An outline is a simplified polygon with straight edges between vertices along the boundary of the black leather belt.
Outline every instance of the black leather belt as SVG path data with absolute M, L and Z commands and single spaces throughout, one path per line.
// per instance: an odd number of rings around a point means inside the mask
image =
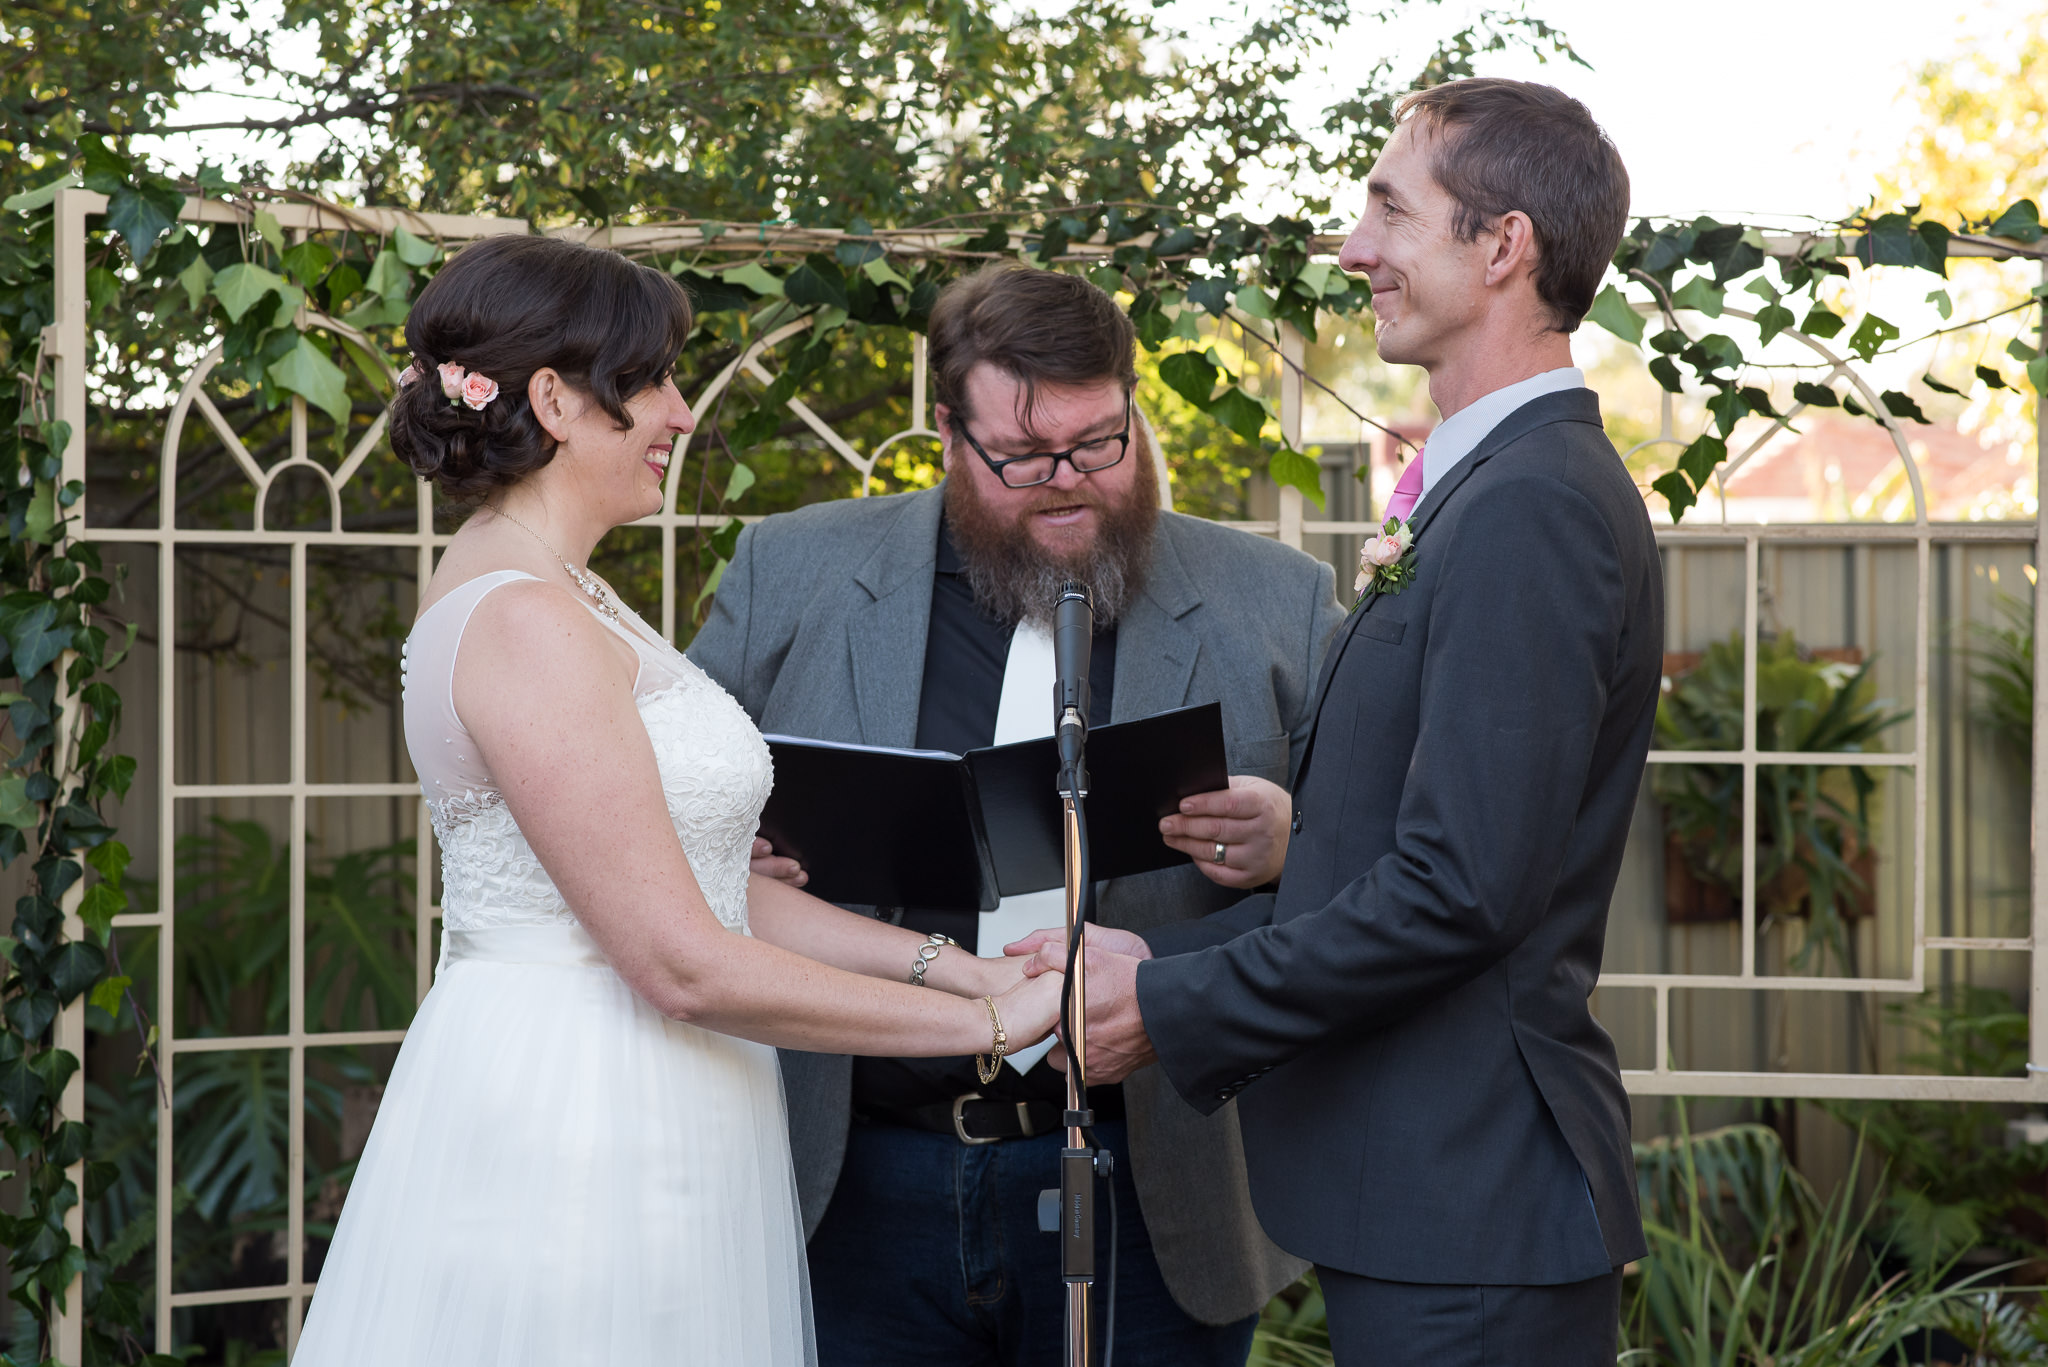
M 1045 1101 L 1008 1102 L 985 1099 L 976 1093 L 966 1093 L 950 1101 L 883 1113 L 877 1118 L 936 1133 L 955 1135 L 962 1144 L 979 1145 L 1051 1133 L 1059 1129 L 1063 1114 L 1061 1107 Z

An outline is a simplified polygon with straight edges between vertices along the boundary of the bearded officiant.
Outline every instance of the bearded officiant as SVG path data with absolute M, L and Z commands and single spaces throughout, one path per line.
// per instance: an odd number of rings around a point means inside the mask
M 1322 654 L 1342 618 L 1331 568 L 1279 543 L 1162 509 L 1160 464 L 1134 407 L 1136 337 L 1124 311 L 1097 285 L 1065 273 L 997 265 L 951 284 L 933 307 L 928 344 L 946 478 L 933 490 L 824 504 L 770 517 L 744 531 L 689 657 L 738 699 L 763 731 L 863 744 L 960 752 L 1050 735 L 1054 661 L 1049 618 L 1062 582 L 1078 577 L 1094 590 L 1091 726 L 1213 701 L 1221 705 L 1230 788 L 1188 799 L 1160 834 L 1187 862 L 1100 886 L 1101 922 L 1136 932 L 1206 914 L 1279 877 L 1292 820 L 1288 783 L 1306 738 Z M 971 1059 L 862 1059 L 782 1052 L 796 1174 L 807 1229 L 820 1367 L 1043 1363 L 1060 1359 L 1064 1300 L 1056 1238 L 1037 1228 L 1037 1193 L 1056 1184 L 1065 1083 L 1039 1047 L 1008 1056 L 995 1083 L 979 1083 Z M 1250 1210 L 1235 1108 L 1200 1116 L 1151 1070 L 1089 1093 L 1121 1187 L 1116 1346 L 1122 1366 L 1240 1367 L 1261 1306 L 1305 1267 L 1266 1239 Z M 930 936 L 924 953 L 1001 956 L 1005 944 L 1064 919 L 1063 893 L 1056 889 L 1005 899 L 995 912 L 863 907 Z M 756 872 L 800 880 L 793 863 L 758 845 Z M 1108 1269 L 1109 1221 L 1098 1219 L 1098 1268 Z

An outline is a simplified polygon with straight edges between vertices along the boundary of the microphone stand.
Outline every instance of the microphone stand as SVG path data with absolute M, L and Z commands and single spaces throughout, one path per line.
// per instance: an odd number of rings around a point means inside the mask
M 1088 1367 L 1091 1340 L 1089 1294 L 1095 1272 L 1094 1194 L 1098 1154 L 1091 1141 L 1093 1117 L 1085 1098 L 1086 1012 L 1084 930 L 1085 855 L 1080 803 L 1085 793 L 1085 770 L 1077 755 L 1074 765 L 1063 768 L 1059 779 L 1063 810 L 1067 942 L 1070 948 L 1065 1043 L 1068 1055 L 1065 1116 L 1066 1142 L 1061 1154 L 1061 1181 L 1059 1191 L 1059 1229 L 1066 1294 L 1065 1319 L 1066 1367 Z M 1062 728 L 1086 729 L 1074 708 L 1061 719 Z

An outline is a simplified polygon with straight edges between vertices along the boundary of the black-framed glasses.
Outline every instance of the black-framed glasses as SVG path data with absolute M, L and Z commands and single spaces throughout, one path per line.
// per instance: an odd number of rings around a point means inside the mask
M 1028 488 L 1048 482 L 1055 476 L 1059 462 L 1067 460 L 1078 473 L 1089 474 L 1112 468 L 1126 457 L 1130 440 L 1132 399 L 1127 395 L 1123 429 L 1116 434 L 1091 440 L 1064 451 L 1048 453 L 1036 453 L 1000 459 L 992 457 L 967 428 L 965 421 L 956 414 L 952 416 L 952 425 L 990 469 L 996 473 L 1006 487 L 1014 489 Z

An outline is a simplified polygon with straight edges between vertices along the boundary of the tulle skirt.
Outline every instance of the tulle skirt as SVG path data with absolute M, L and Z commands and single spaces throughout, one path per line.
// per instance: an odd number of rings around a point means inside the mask
M 405 1039 L 318 1281 L 295 1357 L 296 1367 L 647 1367 L 652 1364 L 805 1367 L 815 1361 L 802 1235 L 789 1154 L 779 1070 L 773 1049 L 665 1019 L 631 991 L 579 927 L 450 932 L 445 965 Z

